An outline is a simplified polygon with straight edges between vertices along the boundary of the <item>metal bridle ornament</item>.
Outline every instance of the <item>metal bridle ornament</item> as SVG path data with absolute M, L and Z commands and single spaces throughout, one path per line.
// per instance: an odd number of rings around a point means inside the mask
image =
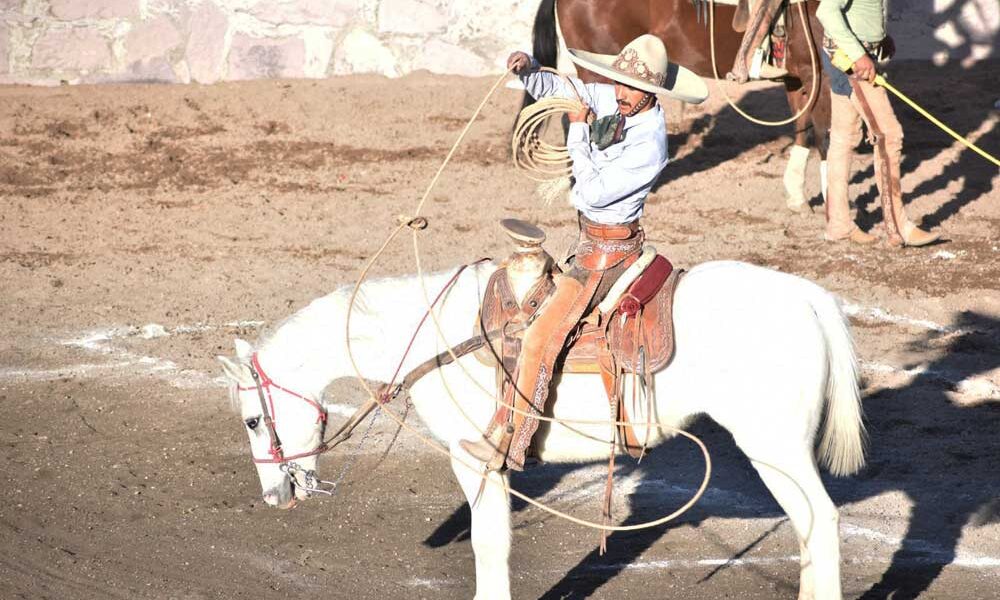
M 272 388 L 279 390 L 312 406 L 317 412 L 317 422 L 322 424 L 321 437 L 325 431 L 327 420 L 327 413 L 321 404 L 307 397 L 277 383 L 266 374 L 260 364 L 258 356 L 255 352 L 251 358 L 249 367 L 254 384 L 253 388 L 237 385 L 237 391 L 255 390 L 260 404 L 262 418 L 269 438 L 269 457 L 265 458 L 251 456 L 255 464 L 279 464 L 279 470 L 290 478 L 298 488 L 310 495 L 321 494 L 332 496 L 357 457 L 346 463 L 335 481 L 326 481 L 318 478 L 315 470 L 305 469 L 293 460 L 323 454 L 349 438 L 356 427 L 373 409 L 377 408 L 378 403 L 368 402 L 361 406 L 332 437 L 322 441 L 312 450 L 286 456 L 275 427 L 276 407 Z M 377 416 L 370 421 L 359 445 L 367 439 L 379 413 L 375 412 Z M 329 486 L 325 490 L 322 486 Z

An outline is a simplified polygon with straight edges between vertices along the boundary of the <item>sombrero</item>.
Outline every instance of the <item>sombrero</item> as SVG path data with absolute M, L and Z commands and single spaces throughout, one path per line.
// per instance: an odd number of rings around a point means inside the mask
M 668 62 L 666 48 L 659 37 L 645 33 L 628 44 L 616 55 L 605 55 L 569 48 L 570 59 L 576 64 L 595 73 L 635 88 L 648 92 L 673 97 L 689 103 L 699 104 L 707 98 L 708 90 L 704 81 L 686 68 Z

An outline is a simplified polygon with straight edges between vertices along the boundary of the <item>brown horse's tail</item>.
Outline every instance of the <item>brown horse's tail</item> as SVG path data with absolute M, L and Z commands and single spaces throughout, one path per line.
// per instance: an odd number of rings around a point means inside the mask
M 555 68 L 557 63 L 558 53 L 558 40 L 556 28 L 555 7 L 556 0 L 541 0 L 535 19 L 533 29 L 533 42 L 532 53 L 534 58 L 543 66 Z M 531 105 L 536 101 L 526 92 L 522 100 L 521 108 Z
M 533 57 L 543 66 L 555 68 L 557 63 L 558 42 L 555 13 L 555 0 L 542 0 L 536 15 L 533 28 Z

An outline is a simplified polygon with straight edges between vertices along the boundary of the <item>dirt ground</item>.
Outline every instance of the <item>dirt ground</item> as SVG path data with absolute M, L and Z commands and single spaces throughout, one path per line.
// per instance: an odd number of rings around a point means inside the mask
M 281 512 L 264 506 L 240 420 L 229 408 L 215 354 L 231 355 L 234 336 L 249 338 L 328 291 L 352 282 L 400 216 L 410 213 L 454 139 L 494 80 L 418 75 L 397 80 L 360 76 L 321 81 L 268 81 L 199 86 L 1 87 L 0 92 L 0 459 L 0 598 L 469 598 L 475 592 L 467 508 L 444 460 L 404 434 L 385 455 L 394 430 L 381 420 L 365 444 L 322 461 L 325 477 L 346 473 L 338 495 Z M 826 480 L 841 513 L 844 595 L 868 598 L 994 598 L 1000 581 L 1000 179 L 996 167 L 958 146 L 906 107 L 898 110 L 906 135 L 903 187 L 910 216 L 944 232 L 945 242 L 923 249 L 857 248 L 825 241 L 815 153 L 808 183 L 814 211 L 796 215 L 785 210 L 781 182 L 791 130 L 750 126 L 714 96 L 702 107 L 668 106 L 672 162 L 646 207 L 651 242 L 682 268 L 711 259 L 740 259 L 811 278 L 844 299 L 864 369 L 864 401 L 871 437 L 869 465 L 856 477 Z M 706 420 L 693 428 L 711 448 L 716 468 L 708 495 L 675 526 L 611 537 L 609 555 L 597 556 L 595 534 L 515 503 L 512 589 L 517 598 L 795 597 L 798 550 L 788 523 L 725 432 Z M 422 238 L 423 265 L 434 270 L 510 250 L 495 223 L 506 215 L 533 221 L 548 230 L 550 251 L 561 255 L 575 231 L 569 207 L 539 203 L 532 183 L 511 168 L 507 137 L 520 94 L 500 88 L 425 206 L 431 225 Z M 951 126 L 999 154 L 996 65 L 965 72 L 901 65 L 892 73 L 896 83 Z M 639 467 L 622 460 L 618 518 L 647 521 L 683 503 L 700 476 L 700 462 L 684 443 L 669 443 Z M 603 467 L 545 467 L 514 477 L 516 486 L 587 518 L 597 514 Z M 864 229 L 881 222 L 869 149 L 861 148 L 852 185 Z M 779 88 L 761 84 L 731 91 L 753 113 L 776 119 L 787 114 Z M 374 275 L 398 275 L 416 271 L 407 237 L 392 245 Z M 338 402 L 358 403 L 358 387 L 344 386 Z

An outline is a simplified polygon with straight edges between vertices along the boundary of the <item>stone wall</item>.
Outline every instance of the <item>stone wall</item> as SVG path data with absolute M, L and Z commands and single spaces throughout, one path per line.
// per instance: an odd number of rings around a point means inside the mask
M 530 48 L 530 31 L 538 1 L 498 0 L 0 0 L 0 83 L 54 84 L 123 81 L 198 82 L 281 77 L 314 78 L 353 73 L 379 73 L 393 78 L 421 68 L 437 73 L 475 76 L 501 72 L 508 51 Z M 889 16 L 891 29 L 899 40 L 900 58 L 967 62 L 999 57 L 1000 10 L 998 0 L 893 0 Z

